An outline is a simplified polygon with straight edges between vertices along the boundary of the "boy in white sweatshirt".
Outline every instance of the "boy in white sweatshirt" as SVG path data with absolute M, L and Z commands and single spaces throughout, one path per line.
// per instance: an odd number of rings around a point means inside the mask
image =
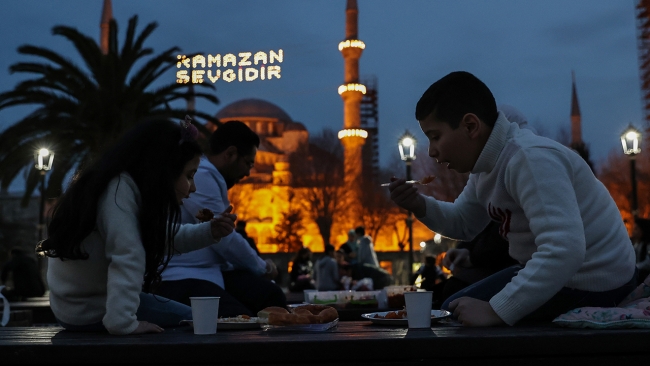
M 584 306 L 614 306 L 636 287 L 634 252 L 620 213 L 606 188 L 598 181 L 585 161 L 574 151 L 554 141 L 534 134 L 509 121 L 497 110 L 494 98 L 488 87 L 472 74 L 465 72 L 453 72 L 431 85 L 416 106 L 416 118 L 429 141 L 429 156 L 461 173 L 470 172 L 469 182 L 454 203 L 442 202 L 418 193 L 416 186 L 395 177 L 389 187 L 392 200 L 401 207 L 411 211 L 430 229 L 447 237 L 467 241 L 473 238 L 492 220 L 500 223 L 500 233 L 509 243 L 509 253 L 521 265 L 503 270 L 471 286 L 449 298 L 443 305 L 465 326 L 513 325 L 521 320 L 549 321 L 568 310 Z

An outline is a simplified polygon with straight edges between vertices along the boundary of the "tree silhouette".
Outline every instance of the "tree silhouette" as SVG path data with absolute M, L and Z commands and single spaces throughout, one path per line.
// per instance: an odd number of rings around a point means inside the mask
M 611 151 L 606 161 L 599 166 L 600 171 L 598 178 L 605 186 L 614 200 L 621 213 L 623 219 L 626 223 L 628 230 L 632 229 L 633 218 L 631 210 L 631 180 L 630 163 L 629 158 L 617 149 Z M 636 156 L 636 172 L 638 199 L 638 217 L 650 217 L 650 173 L 650 155 L 642 153 Z
M 360 197 L 362 209 L 361 211 L 366 233 L 376 240 L 380 231 L 388 226 L 396 216 L 402 217 L 399 214 L 399 209 L 390 199 L 387 187 L 382 187 L 371 177 L 369 177 L 362 182 L 364 188 Z
M 310 153 L 306 158 L 297 154 L 292 155 L 291 169 L 293 180 L 291 184 L 295 187 L 300 187 L 301 199 L 304 208 L 314 221 L 325 244 L 331 243 L 331 232 L 335 215 L 344 211 L 345 195 L 343 184 L 343 154 L 342 147 L 334 131 L 330 129 L 325 129 L 312 138 L 309 149 Z
M 148 24 L 140 34 L 136 34 L 137 16 L 133 16 L 129 22 L 123 47 L 118 50 L 117 23 L 112 19 L 109 30 L 109 51 L 104 55 L 96 41 L 72 28 L 65 26 L 55 26 L 52 31 L 54 36 L 63 36 L 73 44 L 86 68 L 79 67 L 62 55 L 45 48 L 25 44 L 17 49 L 19 54 L 41 58 L 39 62 L 19 62 L 10 66 L 10 73 L 30 74 L 35 76 L 18 83 L 14 89 L 0 94 L 0 111 L 15 106 L 37 106 L 29 114 L 15 123 L 0 134 L 0 186 L 6 189 L 19 173 L 28 167 L 25 191 L 21 204 L 26 205 L 39 180 L 38 171 L 30 168 L 34 151 L 40 147 L 47 147 L 55 151 L 56 157 L 53 169 L 50 174 L 46 195 L 57 195 L 61 192 L 63 181 L 69 171 L 86 165 L 98 156 L 116 141 L 123 133 L 139 123 L 151 118 L 182 119 L 185 114 L 191 114 L 215 123 L 219 122 L 209 114 L 170 107 L 170 103 L 186 98 L 185 85 L 176 83 L 154 87 L 153 83 L 177 62 L 174 55 L 179 49 L 174 46 L 157 55 L 153 55 L 154 51 L 142 45 L 157 26 L 155 22 Z M 198 92 L 193 95 L 217 104 L 219 99 L 210 94 Z M 212 85 L 198 83 L 197 87 L 215 89 Z M 204 126 L 194 122 L 203 133 L 209 134 Z M 141 68 L 134 69 L 136 62 L 145 62 Z
M 292 191 L 288 191 L 288 205 L 286 209 L 282 214 L 282 217 L 280 221 L 275 227 L 276 234 L 275 241 L 278 245 L 278 252 L 296 252 L 303 247 L 303 244 L 301 238 L 305 231 L 302 221 L 303 217 L 302 212 L 296 203 L 295 195 Z

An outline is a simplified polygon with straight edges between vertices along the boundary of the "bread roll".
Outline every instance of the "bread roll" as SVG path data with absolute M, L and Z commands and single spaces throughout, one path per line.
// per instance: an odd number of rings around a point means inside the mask
M 272 307 L 264 309 L 258 313 L 259 318 L 264 318 L 269 325 L 278 325 L 282 326 L 310 324 L 322 324 L 332 322 L 338 318 L 338 312 L 333 307 L 321 305 L 304 305 L 292 309 L 291 314 L 282 308 Z
M 338 313 L 336 309 L 332 307 L 327 307 L 327 308 L 321 311 L 318 315 L 318 317 L 320 321 L 320 323 L 328 323 L 338 319 Z
M 290 325 L 298 325 L 311 324 L 312 319 L 308 318 L 313 315 L 306 316 L 308 315 L 287 314 L 271 313 L 269 315 L 268 324 L 273 325 L 287 326 Z
M 289 313 L 285 308 L 272 306 L 274 307 L 268 307 L 259 311 L 257 314 L 258 317 L 264 319 L 268 319 L 270 314 L 274 313 L 275 314 L 289 314 Z
M 299 311 L 307 311 L 311 313 L 313 315 L 318 315 L 324 310 L 328 308 L 333 308 L 330 306 L 313 304 L 309 304 L 307 305 L 303 305 L 292 309 L 292 312 L 295 313 Z

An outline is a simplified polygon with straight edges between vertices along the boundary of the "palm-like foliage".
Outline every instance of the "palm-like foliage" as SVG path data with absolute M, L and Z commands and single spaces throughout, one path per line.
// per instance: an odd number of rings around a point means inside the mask
M 118 50 L 117 29 L 116 21 L 111 21 L 108 53 L 104 55 L 95 40 L 67 26 L 55 26 L 52 34 L 63 36 L 73 43 L 85 65 L 85 69 L 80 68 L 64 57 L 48 49 L 29 45 L 18 47 L 19 54 L 40 57 L 44 62 L 19 62 L 10 67 L 10 73 L 27 73 L 37 76 L 21 82 L 11 91 L 0 93 L 0 111 L 13 106 L 36 105 L 36 109 L 0 134 L 0 183 L 3 188 L 7 188 L 16 176 L 28 166 L 29 171 L 23 203 L 27 203 L 39 180 L 37 170 L 29 168 L 33 163 L 33 152 L 42 145 L 55 151 L 56 157 L 53 169 L 50 175 L 46 194 L 51 196 L 60 194 L 64 178 L 71 169 L 87 164 L 99 155 L 126 131 L 142 121 L 152 118 L 165 118 L 182 119 L 184 115 L 189 113 L 215 123 L 219 122 L 208 114 L 169 107 L 170 103 L 187 97 L 186 85 L 174 83 L 157 87 L 151 86 L 157 79 L 176 64 L 175 55 L 179 48 L 173 47 L 155 56 L 152 49 L 143 47 L 143 43 L 156 27 L 156 23 L 149 23 L 140 34 L 136 36 L 137 16 L 133 16 L 129 21 L 124 46 Z M 210 93 L 193 93 L 196 97 L 206 99 L 217 105 L 218 99 Z M 137 70 L 133 69 L 138 61 L 146 62 Z M 200 84 L 196 87 L 215 88 L 208 84 Z M 201 125 L 196 125 L 206 134 L 206 129 Z

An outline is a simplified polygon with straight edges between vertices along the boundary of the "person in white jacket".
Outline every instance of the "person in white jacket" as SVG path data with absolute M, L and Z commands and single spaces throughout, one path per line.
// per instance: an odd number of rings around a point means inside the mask
M 155 292 L 160 295 L 188 305 L 192 296 L 220 296 L 219 316 L 232 317 L 239 315 L 254 316 L 260 310 L 269 306 L 286 306 L 286 296 L 280 287 L 271 281 L 278 273 L 273 261 L 262 259 L 239 232 L 234 232 L 222 239 L 219 244 L 189 253 L 185 253 L 174 257 L 162 274 L 163 280 Z M 210 152 L 202 156 L 195 178 L 197 190 L 189 199 L 185 200 L 182 210 L 182 223 L 198 223 L 197 212 L 206 208 L 214 212 L 220 212 L 229 206 L 228 190 L 242 179 L 250 174 L 260 142 L 259 137 L 245 123 L 238 121 L 230 121 L 221 125 L 210 137 Z
M 374 249 L 374 245 L 371 237 L 365 234 L 365 226 L 359 226 L 355 228 L 355 233 L 357 238 L 358 254 L 358 263 L 361 265 L 367 264 L 377 268 L 379 268 L 379 262 L 376 253 Z
M 636 287 L 634 251 L 618 208 L 606 188 L 593 174 L 587 163 L 574 151 L 552 140 L 537 135 L 511 122 L 497 110 L 495 99 L 487 86 L 472 74 L 460 71 L 451 73 L 431 85 L 418 102 L 416 108 L 416 118 L 429 141 L 429 155 L 439 163 L 462 173 L 470 172 L 469 181 L 455 202 L 442 202 L 418 193 L 416 185 L 406 183 L 404 179 L 393 178 L 389 188 L 392 200 L 401 207 L 413 212 L 420 221 L 432 230 L 445 236 L 464 241 L 472 240 L 491 220 L 499 223 L 501 236 L 509 241 L 509 255 L 520 263 L 519 268 L 510 267 L 458 292 L 443 303 L 442 308 L 450 310 L 463 325 L 476 326 L 513 325 L 521 320 L 548 321 L 574 308 L 586 306 L 606 307 L 614 306 Z
M 317 261 L 315 274 L 316 282 L 316 289 L 320 291 L 331 291 L 340 290 L 342 286 L 341 285 L 339 271 L 339 265 L 335 257 L 335 250 L 334 246 L 326 243 L 323 257 Z
M 187 120 L 180 125 L 167 121 L 154 121 L 139 124 L 90 167 L 81 171 L 58 201 L 48 228 L 48 238 L 38 244 L 37 251 L 49 257 L 47 279 L 50 290 L 50 305 L 56 319 L 64 328 L 73 331 L 106 331 L 118 335 L 162 332 L 164 327 L 178 325 L 180 320 L 191 319 L 191 307 L 160 297 L 155 297 L 148 292 L 160 279 L 160 268 L 166 264 L 166 257 L 177 251 L 184 252 L 214 244 L 234 230 L 235 216 L 228 213 L 230 209 L 205 224 L 179 226 L 180 208 L 184 199 L 195 190 L 193 178 L 198 166 L 201 149 L 195 140 L 198 130 Z

